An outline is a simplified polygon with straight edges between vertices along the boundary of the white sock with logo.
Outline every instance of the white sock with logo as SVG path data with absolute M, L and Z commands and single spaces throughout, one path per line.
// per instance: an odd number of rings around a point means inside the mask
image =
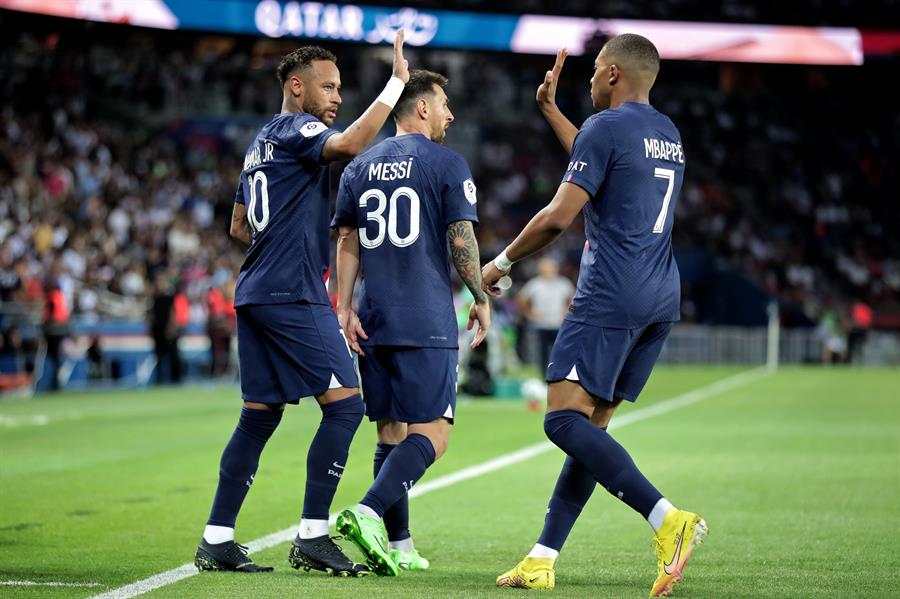
M 376 519 L 381 520 L 377 513 L 370 507 L 363 504 L 357 504 L 356 507 L 358 511 L 365 515 Z
M 647 518 L 648 522 L 655 532 L 658 532 L 662 525 L 665 517 L 669 510 L 674 509 L 674 507 L 666 498 L 661 498 L 653 508 Z
M 234 540 L 234 528 L 214 525 L 207 525 L 204 530 L 203 537 L 208 544 L 221 544 L 221 543 Z
M 329 529 L 328 520 L 324 519 L 310 519 L 302 518 L 299 525 L 298 534 L 301 539 L 308 539 L 320 537 L 329 534 Z
M 538 543 L 536 543 L 532 549 L 528 554 L 527 557 L 545 558 L 550 558 L 555 560 L 559 556 L 559 551 L 545 546 Z
M 414 550 L 414 546 L 413 541 L 411 537 L 397 541 L 389 541 L 389 550 L 396 550 L 404 552 L 410 552 Z

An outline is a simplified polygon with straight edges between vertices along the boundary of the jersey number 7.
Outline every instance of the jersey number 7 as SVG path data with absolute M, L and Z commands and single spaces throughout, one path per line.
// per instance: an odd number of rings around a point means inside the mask
M 653 233 L 658 234 L 663 232 L 665 225 L 668 210 L 674 186 L 675 178 L 675 171 L 671 169 L 655 168 L 654 176 L 658 178 L 668 179 L 668 184 L 660 212 L 653 228 Z

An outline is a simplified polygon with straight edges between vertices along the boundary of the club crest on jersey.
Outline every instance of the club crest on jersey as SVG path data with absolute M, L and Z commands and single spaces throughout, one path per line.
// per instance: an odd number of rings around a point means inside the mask
M 472 179 L 467 179 L 462 183 L 465 196 L 468 202 L 473 205 L 477 202 L 476 190 L 476 186 Z
M 313 137 L 328 129 L 328 127 L 323 123 L 319 121 L 310 121 L 301 126 L 300 132 L 304 137 L 309 138 Z

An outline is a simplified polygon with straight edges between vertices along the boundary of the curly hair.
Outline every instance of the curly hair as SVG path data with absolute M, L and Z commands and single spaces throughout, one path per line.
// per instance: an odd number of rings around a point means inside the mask
M 312 45 L 298 48 L 283 56 L 277 68 L 277 77 L 282 87 L 287 80 L 291 72 L 308 67 L 313 61 L 322 60 L 337 63 L 337 58 L 333 53 L 321 47 Z

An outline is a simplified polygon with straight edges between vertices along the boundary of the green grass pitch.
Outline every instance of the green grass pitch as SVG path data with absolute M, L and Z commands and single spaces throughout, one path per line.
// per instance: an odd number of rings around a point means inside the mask
M 710 525 L 710 536 L 694 556 L 676 597 L 898 597 L 896 580 L 900 564 L 900 370 L 784 368 L 777 373 L 679 409 L 612 431 L 652 482 L 677 506 L 700 512 Z M 0 586 L 0 597 L 88 597 L 191 562 L 214 493 L 219 456 L 235 424 L 240 406 L 236 387 L 186 387 L 143 391 L 73 394 L 0 403 L 0 583 L 19 580 L 98 584 L 94 587 L 46 587 Z M 411 527 L 418 549 L 432 561 L 432 569 L 395 578 L 335 579 L 318 572 L 302 573 L 288 567 L 287 542 L 253 555 L 258 562 L 277 566 L 271 575 L 204 573 L 150 592 L 146 597 L 343 597 L 357 599 L 376 597 L 519 597 L 524 591 L 494 588 L 494 577 L 516 563 L 535 541 L 563 455 L 555 449 L 521 463 L 414 498 L 411 502 Z M 646 597 L 656 572 L 648 524 L 600 488 L 595 493 L 558 560 L 556 597 Z M 264 455 L 255 483 L 238 522 L 238 541 L 247 542 L 296 523 L 302 500 L 306 451 L 319 417 L 313 401 L 290 408 Z M 429 471 L 422 483 L 544 440 L 541 412 L 528 411 L 522 401 L 461 401 L 447 456 Z M 623 406 L 622 415 L 735 374 L 735 368 L 658 367 L 637 406 Z M 364 421 L 355 441 L 334 509 L 357 502 L 370 482 L 374 426 Z

